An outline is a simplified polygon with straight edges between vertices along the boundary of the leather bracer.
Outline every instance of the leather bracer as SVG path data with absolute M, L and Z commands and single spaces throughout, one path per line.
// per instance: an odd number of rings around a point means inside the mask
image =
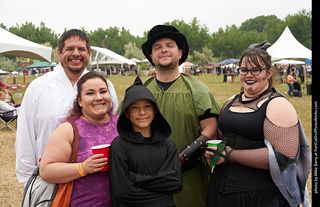
M 181 168 L 184 169 L 184 165 L 190 165 L 190 161 L 191 162 L 195 165 L 197 164 L 195 162 L 199 159 L 197 158 L 203 155 L 205 151 L 205 150 L 202 148 L 206 146 L 206 142 L 210 139 L 204 135 L 201 134 L 198 138 L 188 145 L 183 151 L 179 153 L 179 157 L 181 165 Z M 187 168 L 189 169 L 193 167 L 193 166 L 191 166 Z

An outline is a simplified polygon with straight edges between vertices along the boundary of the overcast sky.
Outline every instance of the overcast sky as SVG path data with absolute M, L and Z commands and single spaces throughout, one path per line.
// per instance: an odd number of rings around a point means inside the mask
M 104 29 L 115 26 L 122 27 L 129 30 L 131 34 L 142 36 L 145 31 L 149 31 L 154 25 L 172 21 L 176 19 L 183 20 L 188 24 L 193 17 L 197 17 L 201 25 L 205 25 L 209 28 L 210 32 L 216 32 L 220 27 L 224 28 L 233 24 L 239 26 L 246 20 L 261 15 L 275 15 L 282 20 L 289 14 L 293 14 L 303 9 L 311 12 L 311 0 L 161 0 L 157 1 L 147 0 L 0 0 L 0 23 L 2 23 L 8 28 L 17 24 L 21 25 L 27 21 L 33 23 L 36 27 L 40 26 L 40 22 L 43 21 L 47 27 L 52 29 L 57 33 L 62 33 L 64 29 L 79 28 L 83 27 L 88 31 L 100 28 Z

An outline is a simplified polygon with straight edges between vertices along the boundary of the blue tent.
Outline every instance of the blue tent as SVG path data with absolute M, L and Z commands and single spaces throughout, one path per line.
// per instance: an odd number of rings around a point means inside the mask
M 239 62 L 239 59 L 229 58 L 227 59 L 226 59 L 218 63 L 220 65 L 224 65 L 234 63 Z
M 312 59 L 310 59 L 306 58 L 305 61 L 305 63 L 307 63 L 311 64 L 312 63 Z

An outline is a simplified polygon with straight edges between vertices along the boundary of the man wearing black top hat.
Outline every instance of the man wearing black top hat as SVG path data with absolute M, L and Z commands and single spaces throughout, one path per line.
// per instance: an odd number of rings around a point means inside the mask
M 208 180 L 208 171 L 202 159 L 202 148 L 208 139 L 217 139 L 217 116 L 219 115 L 220 109 L 212 93 L 206 85 L 191 76 L 179 72 L 179 65 L 183 63 L 188 57 L 189 46 L 186 37 L 173 26 L 163 25 L 157 25 L 152 28 L 148 35 L 148 39 L 142 46 L 142 50 L 146 57 L 156 68 L 156 76 L 152 77 L 145 81 L 144 85 L 153 93 L 160 107 L 161 112 L 169 123 L 172 129 L 171 137 L 176 144 L 179 155 L 181 167 L 183 171 L 183 191 L 173 197 L 177 206 L 190 206 L 194 207 L 199 206 L 205 206 L 206 198 L 206 192 Z

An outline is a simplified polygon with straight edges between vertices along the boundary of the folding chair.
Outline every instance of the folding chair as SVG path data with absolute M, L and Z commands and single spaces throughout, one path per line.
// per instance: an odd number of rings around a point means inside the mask
M 0 126 L 0 130 L 6 126 L 12 130 L 16 132 L 16 128 L 12 125 L 11 125 L 13 121 L 17 119 L 17 114 L 16 109 L 8 112 L 2 113 L 0 115 L 0 124 L 2 124 L 2 126 Z

